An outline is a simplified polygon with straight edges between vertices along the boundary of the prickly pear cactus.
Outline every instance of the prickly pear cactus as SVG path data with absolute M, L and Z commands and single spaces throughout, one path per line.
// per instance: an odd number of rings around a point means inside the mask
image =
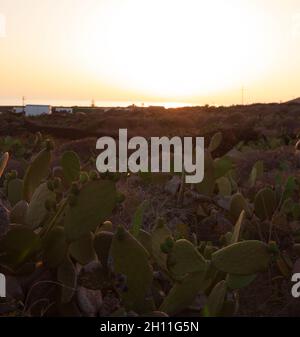
M 214 317 L 219 316 L 222 310 L 224 303 L 227 289 L 227 285 L 225 280 L 223 280 L 218 283 L 215 286 L 212 290 L 208 298 L 207 304 L 206 305 L 204 309 L 204 316 L 210 317 Z
M 61 166 L 63 170 L 63 174 L 67 182 L 70 184 L 73 182 L 78 180 L 80 175 L 80 160 L 76 153 L 72 151 L 68 151 L 63 154 L 61 161 Z
M 112 181 L 106 180 L 97 180 L 88 182 L 79 192 L 78 195 L 74 196 L 74 202 L 67 207 L 65 218 L 64 220 L 66 236 L 71 241 L 75 241 L 87 233 L 95 231 L 98 225 L 111 215 L 117 201 L 117 195 L 115 185 Z
M 56 203 L 56 195 L 53 191 L 49 190 L 47 183 L 43 183 L 37 188 L 32 196 L 26 215 L 25 221 L 27 225 L 34 229 L 35 229 L 43 225 L 52 212 L 48 207 Z
M 23 199 L 29 202 L 35 190 L 40 184 L 42 180 L 46 179 L 49 173 L 49 169 L 51 158 L 51 150 L 47 148 L 43 150 L 36 156 L 28 167 L 24 177 L 23 194 Z
M 220 145 L 222 141 L 223 137 L 222 133 L 220 132 L 217 133 L 212 136 L 208 149 L 211 152 L 215 151 Z
M 189 273 L 205 271 L 207 267 L 206 261 L 193 245 L 192 243 L 184 239 L 182 239 L 175 242 L 169 254 L 168 253 L 167 264 L 168 268 L 175 279 L 181 279 Z
M 237 193 L 232 196 L 230 204 L 230 211 L 229 209 L 230 214 L 234 221 L 237 221 L 242 211 L 244 210 L 246 214 L 249 214 L 250 212 L 248 203 L 245 199 L 242 194 L 238 193 Z
M 264 188 L 259 191 L 256 196 L 254 201 L 255 213 L 261 220 L 271 219 L 276 208 L 276 197 L 275 193 L 272 189 L 268 188 Z
M 127 231 L 122 227 L 118 227 L 113 239 L 112 242 L 111 252 L 113 260 L 113 264 L 115 273 L 124 275 L 126 280 L 126 288 L 119 291 L 127 310 L 132 310 L 138 313 L 148 312 L 154 310 L 153 304 L 150 293 L 150 290 L 153 278 L 153 271 L 149 261 L 150 256 L 144 247 Z
M 11 206 L 13 206 L 22 200 L 23 194 L 23 180 L 17 178 L 12 180 L 11 179 L 8 183 L 7 188 L 7 196 Z
M 207 288 L 207 283 L 205 279 L 206 273 L 202 271 L 201 272 L 193 273 L 186 276 L 183 280 L 179 282 L 175 282 L 173 286 L 165 298 L 159 309 L 159 310 L 168 314 L 169 315 L 173 315 L 178 313 L 190 305 L 193 301 L 199 292 L 203 291 Z
M 105 231 L 101 231 L 95 235 L 94 242 L 94 248 L 99 260 L 104 268 L 108 271 L 109 265 L 109 258 L 112 240 L 114 236 L 112 232 Z
M 85 265 L 94 260 L 96 255 L 95 252 L 93 242 L 94 238 L 92 234 L 93 233 L 88 233 L 77 240 L 72 242 L 69 247 L 69 252 L 71 257 L 72 257 L 78 262 L 82 265 Z
M 68 248 L 67 242 L 65 237 L 64 228 L 57 226 L 50 231 L 46 237 L 42 239 L 42 244 L 44 259 L 50 268 L 56 268 L 65 260 Z
M 15 225 L 12 229 L 8 231 L 6 235 L 1 239 L 0 244 L 0 264 L 7 266 L 14 269 L 20 266 L 27 261 L 37 253 L 41 247 L 41 242 L 39 236 L 35 233 L 29 228 L 25 226 L 19 225 Z
M 230 274 L 245 275 L 249 275 L 258 273 L 267 269 L 271 260 L 272 254 L 269 249 L 268 245 L 260 241 L 252 240 L 235 243 L 219 250 L 212 254 L 212 262 L 215 267 L 219 270 Z

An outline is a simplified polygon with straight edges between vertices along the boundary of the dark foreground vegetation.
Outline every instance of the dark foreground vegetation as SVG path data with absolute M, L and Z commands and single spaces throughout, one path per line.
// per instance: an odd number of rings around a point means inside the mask
M 7 297 L 0 301 L 0 315 L 11 316 L 235 316 L 300 316 L 300 301 L 291 297 L 291 274 L 300 271 L 300 204 L 299 153 L 296 145 L 300 128 L 300 104 L 271 104 L 229 108 L 203 107 L 172 109 L 145 108 L 123 109 L 77 109 L 73 115 L 65 114 L 28 118 L 5 111 L 0 115 L 0 271 L 7 278 Z M 130 136 L 202 136 L 206 137 L 205 178 L 201 184 L 186 185 L 182 176 L 173 174 L 99 174 L 95 171 L 96 139 L 102 135 L 117 137 L 119 128 L 127 128 Z

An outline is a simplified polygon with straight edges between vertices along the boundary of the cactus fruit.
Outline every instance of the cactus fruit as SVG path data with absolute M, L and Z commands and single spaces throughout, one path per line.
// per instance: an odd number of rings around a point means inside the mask
M 261 189 L 256 195 L 254 201 L 255 213 L 261 220 L 271 219 L 276 208 L 276 198 L 275 193 L 272 189 L 268 188 L 263 188 L 265 189 Z
M 11 211 L 10 214 L 10 219 L 11 223 L 16 224 L 25 224 L 25 217 L 29 206 L 27 202 L 23 200 L 22 200 L 15 204 L 15 205 Z
M 208 298 L 207 304 L 206 305 L 203 311 L 204 316 L 209 317 L 216 317 L 221 313 L 224 303 L 226 295 L 227 287 L 226 281 L 224 280 L 223 280 L 218 283 L 215 286 L 212 290 Z
M 138 313 L 140 313 L 154 310 L 153 304 L 147 297 L 151 287 L 153 276 L 153 272 L 152 267 L 149 262 L 149 255 L 145 248 L 127 231 L 122 227 L 118 227 L 112 241 L 111 252 L 113 259 L 114 271 L 119 274 L 125 275 L 126 279 L 126 291 L 121 291 L 121 296 L 127 310 L 132 310 Z
M 44 259 L 45 259 L 50 268 L 56 268 L 62 263 L 66 256 L 67 250 L 67 245 L 65 237 L 64 229 L 61 227 L 54 227 L 42 241 L 42 246 L 44 255 Z
M 71 151 L 69 151 L 64 153 L 61 159 L 61 164 L 63 171 L 64 176 L 67 182 L 70 184 L 75 181 L 79 180 L 80 176 L 80 160 L 78 156 L 75 152 Z
M 76 204 L 72 207 L 67 207 L 65 219 L 64 218 L 66 236 L 71 241 L 77 240 L 82 236 L 96 229 L 98 224 L 100 223 L 110 216 L 116 204 L 116 190 L 115 185 L 113 182 L 106 180 L 99 180 L 95 181 L 92 181 L 83 186 L 77 198 Z
M 49 190 L 47 183 L 42 183 L 35 191 L 31 199 L 26 215 L 26 219 L 25 221 L 27 225 L 34 229 L 35 229 L 43 225 L 47 219 L 49 215 L 49 211 L 46 207 L 47 203 L 55 203 L 55 199 L 56 197 L 55 193 Z
M 34 256 L 38 252 L 41 247 L 40 237 L 29 228 L 25 226 L 21 225 L 14 225 L 0 241 L 0 264 L 7 266 L 14 269 L 20 266 Z
M 270 252 L 267 245 L 260 241 L 252 240 L 247 241 L 243 241 L 236 243 L 230 245 L 219 250 L 212 255 L 212 262 L 215 267 L 219 270 L 227 273 L 241 275 L 246 275 L 255 274 L 259 272 L 264 271 L 267 269 L 271 259 L 272 254 Z
M 168 255 L 167 261 L 167 265 L 169 270 L 175 279 L 182 279 L 187 274 L 196 272 L 205 271 L 207 267 L 206 261 L 193 245 L 191 242 L 184 239 L 176 241 Z
M 61 284 L 61 299 L 62 303 L 68 303 L 71 301 L 76 289 L 77 285 L 77 280 L 76 271 L 74 266 L 71 260 L 67 257 L 63 260 L 63 261 L 58 268 L 57 273 L 57 279 Z
M 92 233 L 88 233 L 77 240 L 72 242 L 69 247 L 69 252 L 71 257 L 73 258 L 82 265 L 86 265 L 87 264 L 95 259 L 95 252 L 93 244 L 93 238 L 94 240 Z
M 8 162 L 9 158 L 9 154 L 10 153 L 6 152 L 1 156 L 0 161 L 0 178 L 1 178 L 4 171 Z
M 7 196 L 11 206 L 13 206 L 21 200 L 22 200 L 23 194 L 23 180 L 17 178 L 9 181 L 7 187 Z
M 49 171 L 49 167 L 51 159 L 51 152 L 46 149 L 44 149 L 36 156 L 28 167 L 25 174 L 24 178 L 23 193 L 23 199 L 28 202 L 30 201 L 33 194 L 36 188 L 40 185 L 41 181 L 45 179 L 48 175 Z
M 220 145 L 222 141 L 223 137 L 222 133 L 221 132 L 217 132 L 217 133 L 213 135 L 210 141 L 210 143 L 208 149 L 211 152 L 215 151 Z

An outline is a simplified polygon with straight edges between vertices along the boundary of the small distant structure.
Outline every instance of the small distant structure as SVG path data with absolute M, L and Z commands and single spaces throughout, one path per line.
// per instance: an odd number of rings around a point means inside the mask
M 58 113 L 73 113 L 73 108 L 67 107 L 57 107 L 59 108 L 55 108 L 55 112 Z
M 52 114 L 52 107 L 49 105 L 26 105 L 25 108 L 25 115 L 28 116 L 36 116 L 46 114 Z

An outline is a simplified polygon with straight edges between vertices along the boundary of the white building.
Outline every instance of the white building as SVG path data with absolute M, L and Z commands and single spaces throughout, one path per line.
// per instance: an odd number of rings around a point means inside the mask
M 52 113 L 52 109 L 50 105 L 26 105 L 25 108 L 25 115 L 28 116 L 36 116 L 44 114 L 50 114 Z
M 66 113 L 73 113 L 73 108 L 59 107 L 60 108 L 56 108 L 55 111 L 55 112 Z

